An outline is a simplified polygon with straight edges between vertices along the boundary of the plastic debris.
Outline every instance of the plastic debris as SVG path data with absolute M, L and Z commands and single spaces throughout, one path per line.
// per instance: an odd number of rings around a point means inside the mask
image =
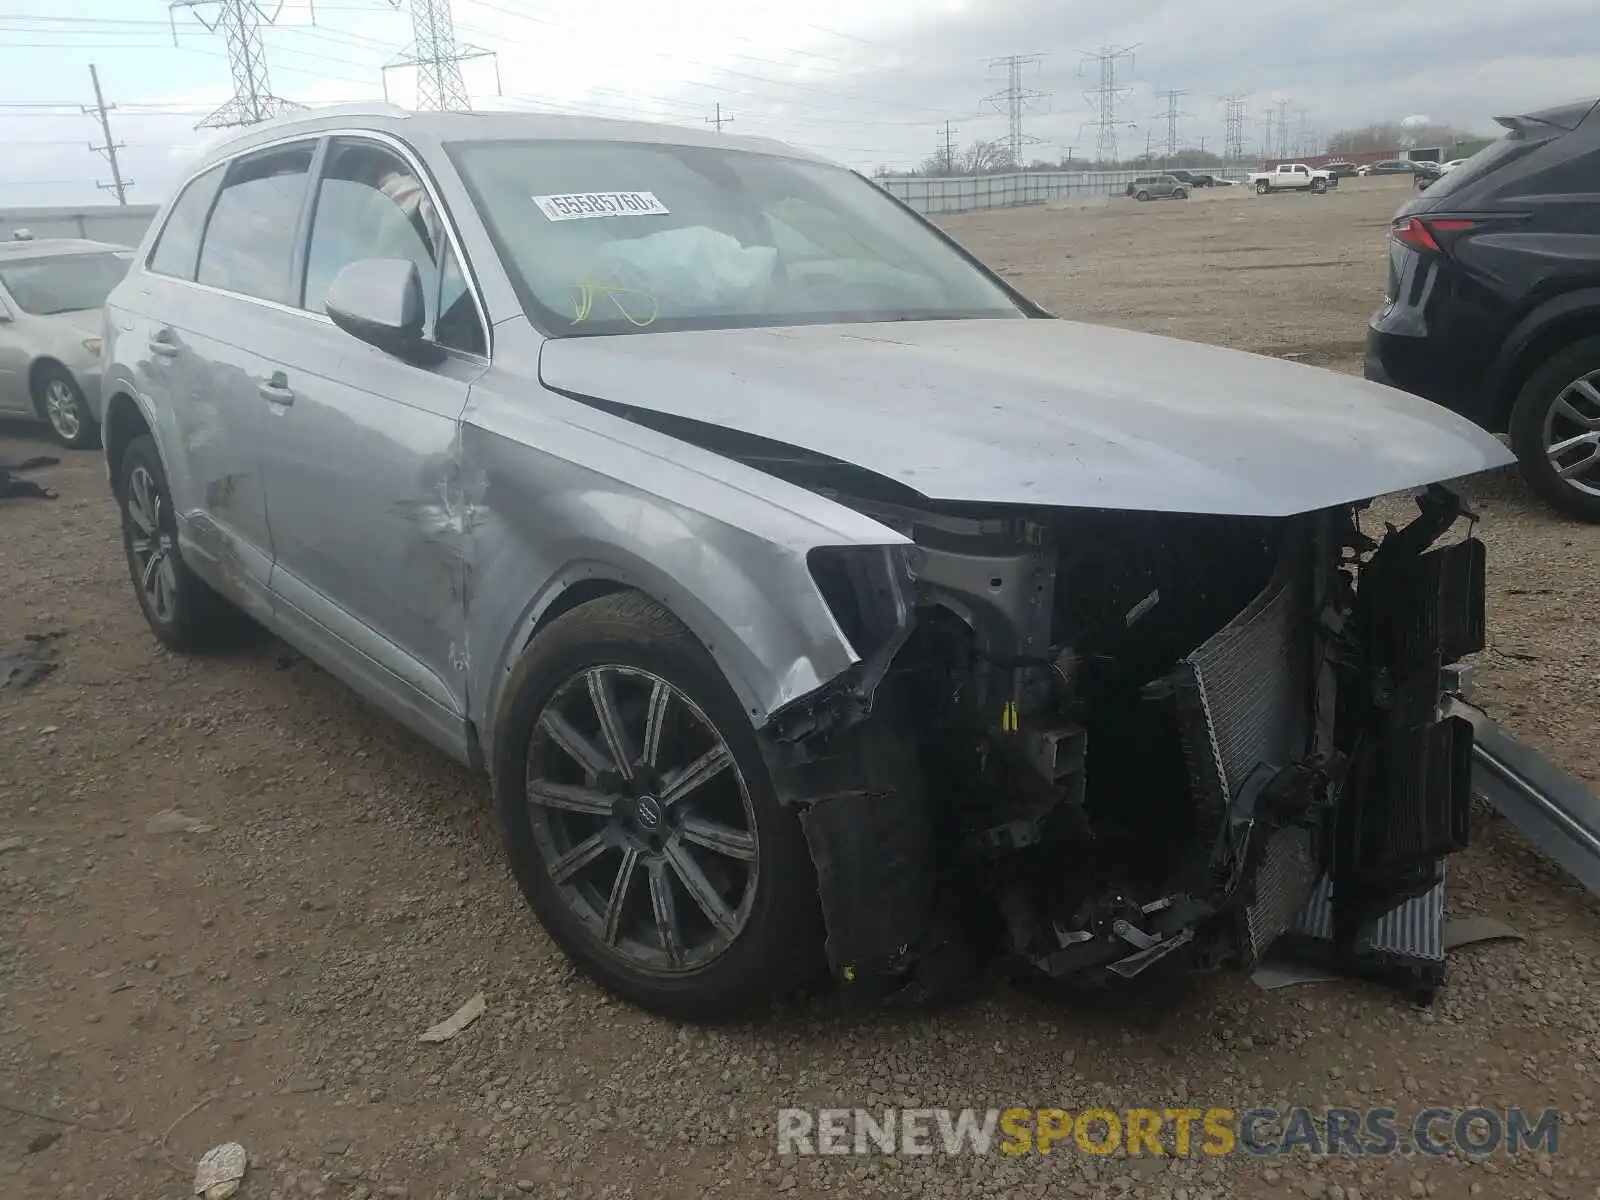
M 246 1172 L 248 1161 L 247 1151 L 239 1143 L 225 1143 L 212 1148 L 200 1160 L 197 1166 L 193 1189 L 193 1193 L 207 1200 L 227 1200 L 238 1191 Z
M 147 821 L 146 834 L 199 833 L 211 832 L 213 827 L 176 809 L 169 809 L 156 814 Z
M 51 643 L 56 634 L 27 635 L 27 645 L 21 649 L 0 651 L 0 690 L 10 687 L 24 687 L 42 678 L 55 669 L 57 652 Z
M 1525 941 L 1524 935 L 1494 917 L 1480 917 L 1456 918 L 1446 922 L 1444 930 L 1445 950 L 1452 950 L 1462 946 L 1492 941 L 1512 940 Z
M 450 1017 L 424 1031 L 418 1038 L 423 1042 L 436 1043 L 452 1040 L 486 1012 L 486 1000 L 484 994 L 480 992 L 467 1001 Z

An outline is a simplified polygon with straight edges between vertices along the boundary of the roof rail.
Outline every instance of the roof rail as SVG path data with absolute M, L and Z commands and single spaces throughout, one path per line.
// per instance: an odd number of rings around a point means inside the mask
M 261 132 L 293 126 L 297 124 L 325 117 L 382 117 L 404 119 L 414 115 L 411 111 L 394 104 L 378 101 L 328 104 L 324 106 L 286 108 L 270 118 L 235 130 L 210 145 L 210 151 L 258 136 Z

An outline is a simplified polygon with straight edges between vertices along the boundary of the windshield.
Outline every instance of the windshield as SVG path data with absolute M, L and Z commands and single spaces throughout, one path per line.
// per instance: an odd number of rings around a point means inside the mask
M 43 316 L 66 312 L 100 309 L 111 291 L 128 272 L 132 252 L 108 252 L 22 259 L 0 265 L 0 280 L 16 305 L 26 313 Z
M 1024 316 L 1005 291 L 875 186 L 844 169 L 747 151 L 612 141 L 457 142 L 449 148 L 513 278 L 531 320 L 555 336 L 833 322 Z

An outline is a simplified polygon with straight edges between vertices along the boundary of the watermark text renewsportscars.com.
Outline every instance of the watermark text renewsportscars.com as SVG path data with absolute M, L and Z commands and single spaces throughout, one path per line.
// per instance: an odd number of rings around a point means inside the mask
M 1131 1156 L 1250 1155 L 1265 1157 L 1304 1153 L 1369 1157 L 1463 1154 L 1477 1158 L 1495 1154 L 1558 1153 L 1560 1111 L 1436 1106 L 1405 1113 L 1389 1108 L 1196 1108 L 1024 1108 L 779 1109 L 776 1131 L 779 1154 L 1020 1155 L 1070 1153 L 1106 1156 L 1122 1151 Z

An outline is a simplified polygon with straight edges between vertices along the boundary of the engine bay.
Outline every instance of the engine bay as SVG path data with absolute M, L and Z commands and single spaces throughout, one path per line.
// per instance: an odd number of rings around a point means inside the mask
M 1441 856 L 1464 845 L 1470 730 L 1440 714 L 1442 667 L 1482 646 L 1483 553 L 1473 537 L 1430 549 L 1466 513 L 1455 494 L 1436 486 L 1419 495 L 1417 519 L 1375 542 L 1359 530 L 1360 505 L 1277 519 L 1079 510 L 996 513 L 973 507 L 930 510 L 895 497 L 835 496 L 912 538 L 913 547 L 813 551 L 812 572 L 860 660 L 846 676 L 774 715 L 768 738 L 781 797 L 798 806 L 817 869 L 831 964 L 839 977 L 928 992 L 947 974 L 998 958 L 1047 979 L 1108 983 L 1157 966 L 1252 965 L 1286 929 L 1323 875 L 1333 878 L 1339 935 L 1352 942 L 1362 922 L 1433 884 Z

